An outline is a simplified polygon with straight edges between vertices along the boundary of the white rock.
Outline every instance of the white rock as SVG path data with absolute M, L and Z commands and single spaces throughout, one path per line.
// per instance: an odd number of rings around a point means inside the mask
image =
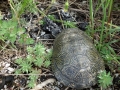
M 5 69 L 6 68 L 10 66 L 10 63 L 6 63 L 5 65 Z
M 8 67 L 8 73 L 10 73 L 14 72 L 15 69 L 10 67 Z

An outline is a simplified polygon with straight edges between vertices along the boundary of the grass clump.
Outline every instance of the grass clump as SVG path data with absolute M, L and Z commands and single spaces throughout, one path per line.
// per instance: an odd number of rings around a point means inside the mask
M 116 35 L 119 31 L 120 33 L 120 27 L 119 27 L 115 25 L 113 25 L 111 17 L 111 15 L 113 8 L 113 0 L 99 0 L 97 1 L 89 0 L 90 10 L 90 26 L 89 24 L 87 32 L 94 40 L 95 35 L 98 36 L 96 41 L 96 37 L 94 41 L 96 47 L 100 53 L 104 60 L 106 65 L 110 66 L 109 64 L 113 62 L 118 62 L 116 63 L 120 64 L 119 59 L 120 61 L 120 56 L 118 55 L 113 47 L 114 44 L 117 43 L 115 44 L 119 43 L 120 39 L 119 38 L 115 38 Z M 112 77 L 110 76 L 110 72 L 108 73 L 107 74 L 105 70 L 104 72 L 103 72 L 98 76 L 99 78 L 99 84 L 102 88 L 106 88 L 110 85 L 112 85 Z M 97 16 L 99 13 L 101 17 Z M 98 25 L 96 28 L 95 25 L 96 25 L 98 24 Z M 93 3 L 97 3 L 96 5 Z M 110 68 L 112 68 L 111 66 Z
M 33 13 L 37 12 L 36 3 L 34 0 L 24 0 L 16 1 L 16 2 L 12 0 L 9 0 L 9 4 L 13 12 L 13 13 L 16 17 L 16 19 L 19 19 L 22 14 L 26 12 L 33 12 Z
M 113 48 L 112 49 L 112 44 L 119 42 L 119 39 L 114 39 L 116 33 L 120 31 L 119 28 L 120 27 L 113 27 L 116 25 L 111 24 L 113 23 L 108 20 L 111 20 L 110 15 L 112 11 L 112 8 L 113 0 L 103 0 L 99 1 L 97 6 L 96 7 L 94 11 L 93 4 L 92 5 L 93 1 L 94 0 L 90 0 L 90 25 L 88 28 L 90 30 L 87 30 L 87 33 L 91 36 L 95 35 L 97 32 L 99 35 L 99 39 L 94 41 L 96 42 L 95 43 L 96 47 L 99 51 L 105 60 L 107 61 L 111 59 L 114 60 L 115 58 L 114 58 L 113 59 L 109 57 L 115 57 L 117 58 L 116 59 L 120 56 L 117 56 Z M 96 28 L 94 27 L 95 23 L 94 24 L 96 16 L 97 11 L 99 11 L 99 9 L 103 11 L 102 12 L 103 16 L 102 17 L 101 16 L 102 20 L 98 20 L 95 22 L 99 22 L 101 25 Z M 108 13 L 109 15 L 106 14 Z M 106 56 L 103 55 L 108 55 Z
M 94 11 L 93 4 L 92 5 L 93 1 L 91 0 L 90 1 L 90 19 L 91 21 L 90 26 L 88 31 L 87 29 L 87 33 L 89 33 L 89 35 L 93 36 L 94 34 L 99 33 L 99 38 L 98 42 L 96 39 L 95 43 L 96 47 L 99 51 L 104 59 L 107 61 L 114 60 L 118 62 L 119 62 L 118 59 L 120 59 L 120 57 L 117 55 L 116 54 L 113 48 L 112 49 L 112 44 L 116 43 L 120 41 L 119 39 L 114 39 L 116 33 L 120 31 L 119 29 L 120 27 L 117 27 L 110 22 L 109 20 L 111 20 L 110 15 L 112 11 L 112 8 L 113 0 L 103 0 L 99 1 L 97 6 L 96 7 Z M 102 15 L 101 19 L 102 17 L 102 20 L 99 20 L 95 21 L 100 23 L 102 24 L 94 30 L 94 22 L 95 22 L 94 18 L 97 18 L 95 17 L 97 12 L 98 11 L 100 10 L 98 9 L 102 10 L 103 17 Z M 116 57 L 114 58 L 111 57 Z M 108 16 L 107 14 L 108 12 Z

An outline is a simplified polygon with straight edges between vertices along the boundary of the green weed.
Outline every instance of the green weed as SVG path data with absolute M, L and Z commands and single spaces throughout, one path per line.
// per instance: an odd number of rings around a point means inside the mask
M 18 67 L 15 72 L 16 75 L 21 74 L 21 73 L 28 74 L 29 78 L 28 88 L 29 86 L 30 88 L 34 87 L 39 74 L 39 71 L 35 68 L 47 67 L 51 64 L 50 59 L 52 51 L 46 53 L 44 45 L 40 44 L 42 43 L 37 44 L 33 47 L 30 46 L 31 43 L 32 45 L 35 41 L 26 33 L 25 28 L 22 27 L 23 23 L 22 21 L 21 23 L 21 18 L 22 14 L 26 13 L 27 12 L 36 13 L 40 12 L 44 17 L 45 15 L 45 14 L 37 8 L 36 3 L 34 0 L 22 0 L 14 2 L 13 0 L 9 0 L 9 4 L 11 8 L 12 12 L 12 16 L 14 16 L 9 20 L 0 20 L 0 41 L 7 42 L 8 42 L 8 45 L 12 44 L 14 46 L 15 43 L 19 44 L 24 46 L 25 45 L 27 46 L 26 50 L 27 52 L 27 56 L 23 58 L 19 58 L 16 60 L 15 61 L 16 64 L 18 64 Z M 3 48 L 2 50 L 6 48 L 1 46 Z
M 10 21 L 2 21 L 1 19 L 0 24 L 0 37 L 1 35 L 0 39 L 5 42 L 5 40 L 7 40 L 12 43 L 14 43 L 17 37 L 17 35 L 20 35 L 22 31 L 23 33 L 24 31 L 24 29 L 20 28 L 19 29 L 16 21 L 8 20 Z
M 18 39 L 19 43 L 20 43 L 24 44 L 22 43 L 27 44 L 33 44 L 34 40 L 33 42 L 33 38 L 32 40 L 28 35 L 24 33 L 25 31 L 26 30 L 17 24 L 19 23 L 15 20 L 12 19 L 7 21 L 3 20 L 5 21 L 1 20 L 0 21 L 0 37 L 1 35 L 0 40 L 2 40 L 4 42 L 9 42 L 10 45 L 10 43 L 14 46 L 15 41 Z M 20 37 L 19 39 L 17 38 Z
M 47 53 L 46 54 L 45 48 L 43 44 L 39 43 L 40 44 L 37 44 L 33 47 L 28 46 L 27 49 L 27 51 L 28 55 L 24 58 L 20 58 L 15 61 L 15 63 L 19 65 L 19 69 L 16 70 L 15 74 L 17 74 L 24 73 L 29 74 L 29 78 L 30 80 L 28 84 L 29 87 L 34 87 L 34 85 L 36 82 L 37 78 L 35 74 L 39 75 L 37 74 L 40 72 L 36 70 L 38 69 L 34 69 L 36 68 L 40 67 L 39 68 L 43 66 L 44 67 L 49 67 L 50 63 L 51 65 L 50 58 L 52 54 L 52 51 L 51 51 Z
M 69 3 L 68 0 L 66 0 L 65 4 L 64 5 L 64 9 L 63 7 L 64 12 L 68 12 L 69 7 Z
M 98 77 L 98 81 L 101 88 L 105 89 L 110 85 L 112 85 L 112 80 L 114 79 L 110 76 L 110 72 L 108 73 L 105 72 L 107 71 L 103 71 L 99 73 Z

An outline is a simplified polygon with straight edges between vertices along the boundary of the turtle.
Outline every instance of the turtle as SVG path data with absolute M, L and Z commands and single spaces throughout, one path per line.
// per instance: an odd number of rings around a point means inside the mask
M 52 65 L 51 66 L 52 71 L 54 74 L 57 80 L 63 84 L 64 85 L 72 88 L 79 89 L 89 88 L 94 85 L 97 84 L 97 77 L 99 73 L 103 70 L 105 70 L 104 61 L 95 47 L 93 43 L 91 38 L 83 31 L 77 28 L 70 28 L 62 30 L 62 31 L 56 38 L 53 43 L 53 49 L 51 61 Z

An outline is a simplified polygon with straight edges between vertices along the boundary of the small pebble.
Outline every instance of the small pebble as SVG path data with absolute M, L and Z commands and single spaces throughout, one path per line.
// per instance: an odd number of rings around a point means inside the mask
M 9 67 L 10 65 L 10 63 L 6 63 L 8 64 L 5 64 L 5 68 Z
M 10 73 L 14 72 L 15 69 L 10 67 L 8 67 L 8 73 Z

